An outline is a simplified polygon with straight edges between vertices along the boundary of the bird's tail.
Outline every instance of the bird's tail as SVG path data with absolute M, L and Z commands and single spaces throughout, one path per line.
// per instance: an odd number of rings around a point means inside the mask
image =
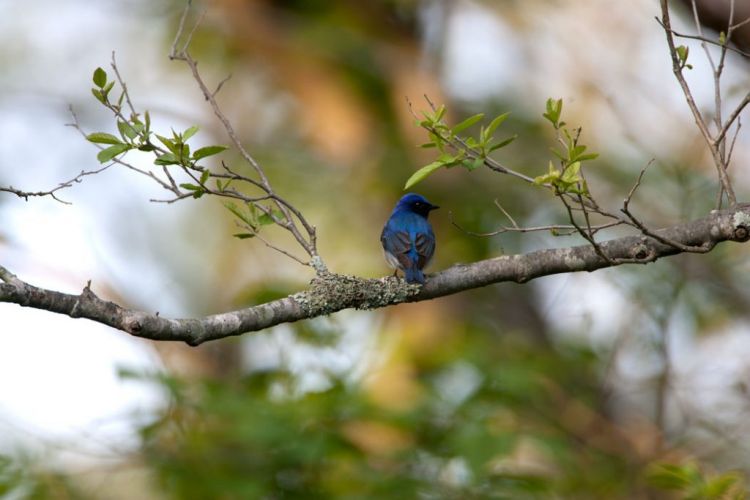
M 423 285 L 425 282 L 425 278 L 423 272 L 415 266 L 404 269 L 405 278 L 408 283 L 418 283 Z

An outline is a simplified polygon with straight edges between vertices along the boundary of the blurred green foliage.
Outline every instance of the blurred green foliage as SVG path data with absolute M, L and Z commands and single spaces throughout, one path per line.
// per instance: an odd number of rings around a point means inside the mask
M 595 355 L 570 345 L 544 350 L 516 335 L 496 339 L 480 329 L 470 327 L 453 335 L 448 343 L 418 361 L 413 381 L 422 389 L 418 397 L 397 408 L 384 407 L 371 399 L 362 383 L 333 378 L 331 387 L 323 391 L 298 394 L 298 380 L 283 369 L 253 373 L 234 381 L 210 379 L 187 382 L 170 376 L 152 380 L 170 389 L 172 404 L 157 421 L 142 430 L 145 460 L 155 470 L 161 488 L 171 498 L 545 498 L 621 498 L 639 496 L 647 490 L 641 476 L 645 462 L 607 420 L 599 406 Z
M 743 499 L 747 497 L 743 478 L 739 473 L 707 474 L 701 471 L 699 466 L 692 462 L 688 462 L 684 464 L 656 464 L 648 471 L 648 481 L 653 485 L 661 489 L 679 492 L 681 497 L 687 500 L 710 499 Z
M 44 468 L 38 459 L 19 458 L 0 455 L 0 498 L 7 499 L 45 500 L 50 499 L 67 499 L 72 500 L 89 498 L 68 474 L 61 471 L 54 471 Z

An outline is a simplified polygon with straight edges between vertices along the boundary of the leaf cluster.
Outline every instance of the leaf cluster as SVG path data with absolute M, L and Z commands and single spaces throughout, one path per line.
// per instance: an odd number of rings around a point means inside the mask
M 739 473 L 731 472 L 720 474 L 710 474 L 703 472 L 696 462 L 689 461 L 683 464 L 659 463 L 653 464 L 647 473 L 647 480 L 653 486 L 662 490 L 678 492 L 681 498 L 688 500 L 738 500 L 747 498 L 743 477 Z
M 450 128 L 445 121 L 446 108 L 444 104 L 430 111 L 422 112 L 424 118 L 417 121 L 417 125 L 425 129 L 428 133 L 430 141 L 421 145 L 422 148 L 437 148 L 439 154 L 436 160 L 418 170 L 407 180 L 404 189 L 410 188 L 441 168 L 451 168 L 457 166 L 462 166 L 470 172 L 482 166 L 490 153 L 510 144 L 517 136 L 513 135 L 498 141 L 494 137 L 495 132 L 509 116 L 507 112 L 495 117 L 487 126 L 481 125 L 477 136 L 462 136 L 461 133 L 480 122 L 484 119 L 484 113 L 474 114 Z
M 116 101 L 110 101 L 110 94 L 115 84 L 114 80 L 108 81 L 107 72 L 100 67 L 94 71 L 92 93 L 99 102 L 115 114 L 119 137 L 105 132 L 96 132 L 86 135 L 87 141 L 106 146 L 96 155 L 100 163 L 106 163 L 131 150 L 154 153 L 154 165 L 161 166 L 170 166 L 174 165 L 200 172 L 200 177 L 196 178 L 197 184 L 183 182 L 180 187 L 192 192 L 195 198 L 201 197 L 206 191 L 205 184 L 210 176 L 210 171 L 198 165 L 199 161 L 224 151 L 228 147 L 221 145 L 213 145 L 202 147 L 192 151 L 188 142 L 200 129 L 194 125 L 180 133 L 172 130 L 170 138 L 151 131 L 151 116 L 147 110 L 142 116 L 134 111 L 126 117 L 124 105 L 128 95 L 123 88 Z M 217 182 L 220 191 L 222 186 Z
M 173 393 L 173 404 L 160 419 L 142 429 L 144 458 L 161 486 L 180 498 L 384 498 L 612 498 L 630 490 L 633 462 L 611 454 L 600 444 L 610 438 L 604 433 L 581 439 L 585 426 L 559 416 L 572 406 L 591 414 L 596 388 L 592 381 L 593 357 L 584 351 L 544 352 L 515 338 L 500 342 L 477 330 L 421 355 L 410 383 L 419 388 L 410 403 L 393 407 L 381 404 L 372 398 L 366 384 L 345 382 L 330 374 L 330 387 L 317 391 L 299 391 L 299 378 L 282 368 L 252 373 L 243 379 L 230 381 L 208 380 L 190 382 L 170 379 L 161 382 Z M 403 389 L 401 378 L 391 382 L 394 390 Z
M 284 215 L 280 210 L 276 209 L 268 208 L 264 211 L 259 210 L 255 204 L 251 203 L 246 203 L 240 206 L 233 202 L 225 202 L 224 205 L 242 224 L 247 231 L 232 235 L 239 239 L 247 239 L 255 237 L 263 226 L 279 223 L 283 220 Z
M 561 120 L 563 102 L 561 98 L 556 100 L 549 98 L 546 103 L 546 111 L 543 115 L 552 125 L 557 135 L 559 147 L 550 149 L 559 161 L 557 165 L 551 161 L 549 163 L 548 172 L 534 178 L 534 184 L 551 186 L 557 195 L 567 193 L 588 196 L 589 192 L 586 180 L 582 173 L 581 167 L 583 162 L 598 158 L 598 153 L 586 153 L 587 146 L 580 144 L 580 138 L 581 128 L 579 127 L 573 130 L 569 129 L 566 123 Z
M 693 66 L 687 62 L 689 53 L 689 47 L 683 45 L 675 47 L 676 54 L 679 62 L 680 69 L 686 68 L 689 69 L 693 69 Z M 720 39 L 720 43 L 723 45 L 726 41 L 721 38 L 725 36 L 722 31 Z

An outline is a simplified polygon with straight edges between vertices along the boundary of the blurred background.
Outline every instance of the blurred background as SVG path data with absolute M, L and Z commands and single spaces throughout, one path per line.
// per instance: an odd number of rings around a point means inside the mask
M 374 311 L 351 311 L 195 347 L 146 341 L 88 322 L 0 303 L 0 497 L 21 498 L 658 498 L 694 494 L 716 499 L 745 490 L 750 464 L 750 355 L 747 247 L 725 243 L 707 255 L 683 255 L 650 264 L 539 279 L 526 285 L 501 284 L 437 300 Z M 406 103 L 425 109 L 424 95 L 447 105 L 454 124 L 470 114 L 512 112 L 500 135 L 519 134 L 515 143 L 497 152 L 497 159 L 532 177 L 546 172 L 555 134 L 542 118 L 547 97 L 564 99 L 563 119 L 583 127 L 582 142 L 601 154 L 587 169 L 592 192 L 616 211 L 643 167 L 655 160 L 633 202 L 634 211 L 655 228 L 700 216 L 713 209 L 717 188 L 712 164 L 673 76 L 655 1 L 450 0 L 216 0 L 193 4 L 205 16 L 191 48 L 210 87 L 229 75 L 218 101 L 277 189 L 318 227 L 320 252 L 333 272 L 376 278 L 389 273 L 377 238 L 409 175 L 433 159 Z M 167 195 L 146 178 L 115 167 L 59 193 L 71 206 L 46 198 L 28 200 L 0 195 L 0 263 L 30 283 L 77 294 L 90 278 L 95 293 L 123 304 L 173 317 L 199 316 L 248 306 L 304 289 L 313 272 L 251 240 L 236 240 L 233 217 L 210 196 L 169 205 L 148 202 Z M 176 0 L 0 1 L 0 184 L 30 191 L 47 189 L 97 165 L 95 148 L 68 125 L 71 105 L 86 131 L 116 132 L 114 121 L 90 94 L 91 74 L 98 65 L 108 70 L 113 51 L 137 109 L 149 111 L 160 134 L 199 125 L 198 144 L 229 143 L 185 66 L 166 58 L 185 3 Z M 494 204 L 497 199 L 521 225 L 565 223 L 565 216 L 549 194 L 484 169 L 440 171 L 416 187 L 442 210 L 432 213 L 439 246 L 431 270 L 499 255 L 582 243 L 577 239 L 536 233 L 479 238 L 458 230 L 491 231 L 508 222 Z M 700 45 L 691 46 L 689 79 L 700 107 L 711 111 L 714 81 Z M 730 53 L 722 86 L 727 109 L 748 91 L 748 61 Z M 749 138 L 740 132 L 732 172 L 739 200 L 747 200 Z M 694 32 L 689 12 L 677 4 L 672 23 L 679 32 Z M 291 241 L 269 229 L 268 237 L 289 248 Z M 241 159 L 228 152 L 221 158 L 239 167 Z

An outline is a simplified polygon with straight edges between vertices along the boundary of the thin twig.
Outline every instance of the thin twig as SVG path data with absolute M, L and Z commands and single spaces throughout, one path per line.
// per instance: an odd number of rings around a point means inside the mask
M 112 67 L 118 82 L 120 86 L 125 97 L 126 102 L 133 115 L 137 115 L 136 114 L 135 108 L 132 102 L 125 82 L 120 73 L 116 63 L 115 51 L 112 51 L 112 55 L 111 66 Z M 121 115 L 121 117 L 125 123 L 129 124 L 129 121 L 125 119 Z
M 730 29 L 735 30 L 749 23 L 750 23 L 750 16 L 742 21 L 739 22 L 731 26 L 730 25 Z
M 170 55 L 169 54 L 170 59 L 175 57 L 177 54 L 177 45 L 183 33 L 186 20 L 189 12 L 192 5 L 192 0 L 187 0 L 186 6 L 183 10 L 177 30 L 175 34 L 175 37 L 171 46 Z M 188 47 L 184 47 L 183 50 L 184 51 Z
M 206 14 L 205 8 L 201 13 L 197 21 L 194 23 L 192 28 L 190 32 L 186 37 L 185 42 L 181 51 L 182 54 L 187 54 L 187 51 L 192 41 L 194 35 L 197 29 L 202 23 L 204 19 Z M 189 2 L 186 8 L 186 11 L 190 9 L 190 4 Z
M 581 227 L 576 221 L 568 201 L 565 197 L 560 195 L 562 193 L 556 193 L 566 209 L 570 221 L 580 235 L 591 244 L 596 254 L 608 264 L 613 266 L 614 261 L 604 253 L 601 247 L 596 240 Z
M 730 115 L 726 122 L 720 128 L 719 133 L 714 140 L 714 144 L 718 144 L 723 141 L 727 133 L 733 124 L 735 120 L 739 117 L 741 113 L 748 104 L 750 104 L 750 92 L 748 92 L 743 99 L 733 111 Z M 728 155 L 727 158 L 728 158 L 732 155 Z
M 225 83 L 229 81 L 232 77 L 231 73 L 223 79 L 219 82 L 216 88 L 212 94 L 213 97 L 217 97 L 216 96 L 220 91 Z
M 696 104 L 691 91 L 682 73 L 683 69 L 679 59 L 672 34 L 670 17 L 668 5 L 668 0 L 660 0 L 660 4 L 662 13 L 662 21 L 661 23 L 664 28 L 670 55 L 672 60 L 673 72 L 682 90 L 688 105 L 694 117 L 696 124 L 709 148 L 713 158 L 720 182 L 727 195 L 730 206 L 736 206 L 736 197 L 725 168 L 725 161 L 715 143 L 711 133 L 708 128 L 704 118 L 701 112 Z
M 242 157 L 254 170 L 260 180 L 258 186 L 269 194 L 273 195 L 274 202 L 283 216 L 283 221 L 275 216 L 272 212 L 267 213 L 276 223 L 289 231 L 304 250 L 319 263 L 318 271 L 325 270 L 317 253 L 316 242 L 316 230 L 293 205 L 277 195 L 273 190 L 265 173 L 258 162 L 247 152 L 230 122 L 221 110 L 215 98 L 215 92 L 211 92 L 203 80 L 197 68 L 197 63 L 188 52 L 189 45 L 197 27 L 200 23 L 202 16 L 186 37 L 181 50 L 176 49 L 183 36 L 185 23 L 181 22 L 170 53 L 170 59 L 182 61 L 186 63 L 190 69 L 194 79 L 217 117 L 222 124 L 231 141 Z M 307 234 L 307 239 L 303 236 L 295 223 L 295 219 L 301 224 Z M 182 16 L 185 17 L 190 7 L 189 3 Z
M 725 40 L 722 45 L 721 43 L 719 64 L 715 74 L 715 81 L 716 95 L 720 96 L 720 88 L 719 81 L 722 74 L 725 63 L 728 43 L 730 43 L 734 28 L 733 29 L 733 24 L 735 8 L 735 0 L 730 0 L 730 8 L 727 31 L 725 35 Z M 717 118 L 718 127 L 721 128 L 721 122 L 720 115 L 717 115 L 718 119 Z M 720 111 L 720 99 L 717 105 L 717 111 Z M 694 5 L 696 0 L 692 0 Z
M 678 38 L 689 39 L 700 41 L 709 44 L 721 47 L 724 46 L 719 42 L 703 36 L 695 35 L 691 35 L 679 32 L 672 29 L 669 29 L 672 35 Z M 727 50 L 734 52 L 745 57 L 750 57 L 750 53 L 734 47 L 726 45 Z M 665 27 L 661 20 L 657 16 L 656 20 L 664 29 Z
M 45 191 L 25 191 L 17 189 L 12 186 L 0 186 L 0 192 L 6 192 L 17 196 L 27 201 L 29 197 L 41 197 L 48 196 L 63 204 L 70 205 L 71 203 L 58 197 L 56 193 L 61 190 L 72 186 L 73 184 L 80 183 L 84 177 L 97 174 L 107 169 L 112 166 L 112 162 L 100 168 L 89 171 L 82 171 L 74 177 L 58 184 L 55 188 Z
M 505 210 L 501 204 L 500 204 L 498 199 L 494 199 L 494 203 L 503 213 L 511 222 L 514 228 L 518 228 L 519 226 L 518 225 L 512 216 Z
M 623 202 L 623 206 L 627 209 L 632 198 L 636 191 L 640 186 L 645 173 L 648 168 L 656 161 L 652 158 L 647 164 L 640 172 L 638 177 L 635 183 L 631 188 L 627 196 Z
M 642 222 L 631 213 L 628 207 L 624 206 L 621 210 L 640 231 L 645 235 L 653 238 L 662 243 L 673 247 L 683 252 L 690 253 L 708 253 L 716 244 L 712 242 L 699 246 L 694 246 L 686 245 L 662 236 L 646 227 Z
M 294 260 L 302 265 L 307 266 L 311 266 L 311 261 L 306 261 L 275 245 L 271 243 L 263 237 L 258 233 L 254 235 L 268 247 Z
M 111 162 L 117 164 L 150 178 L 158 183 L 162 187 L 167 190 L 176 194 L 179 194 L 179 190 L 173 180 L 171 186 L 152 172 L 140 169 L 125 161 L 120 158 L 114 157 Z M 69 106 L 69 111 L 73 119 L 73 123 L 66 124 L 76 130 L 86 139 L 87 135 L 80 124 L 76 113 L 72 106 Z M 101 144 L 93 144 L 100 150 L 105 149 Z
M 186 193 L 181 193 L 173 198 L 169 199 L 160 199 L 152 198 L 149 200 L 150 202 L 159 203 L 171 204 L 194 196 L 194 193 L 190 192 Z
M 693 17 L 697 32 L 700 38 L 705 38 L 703 34 L 702 28 L 697 7 L 695 0 L 691 0 Z M 714 62 L 711 54 L 708 50 L 706 42 L 702 42 L 701 46 L 705 53 L 713 72 L 716 73 L 716 66 Z
M 733 135 L 730 145 L 729 151 L 727 155 L 727 158 L 731 158 L 733 154 L 735 144 L 741 128 L 741 120 L 738 116 L 737 121 L 737 126 Z
M 448 145 L 456 151 L 464 151 L 470 158 L 475 159 L 479 158 L 478 154 L 474 149 L 467 145 L 463 139 L 456 137 L 450 140 L 441 134 L 441 132 L 433 128 L 425 127 L 426 130 L 439 136 L 445 140 Z M 533 184 L 534 179 L 511 169 L 503 165 L 499 162 L 489 157 L 482 158 L 485 165 L 489 168 L 497 172 L 507 174 L 525 181 L 525 182 Z M 411 100 L 407 96 L 406 100 L 410 113 L 418 120 L 420 119 L 414 110 Z M 434 111 L 436 107 L 433 101 L 427 95 L 423 95 L 428 104 Z
M 548 231 L 556 233 L 556 236 L 569 236 L 578 233 L 574 225 L 551 225 L 527 227 L 515 226 L 503 226 L 499 229 L 491 232 L 475 232 L 466 229 L 454 221 L 452 212 L 449 213 L 451 224 L 466 234 L 479 237 L 490 237 L 509 232 L 527 233 L 532 232 Z M 613 227 L 624 223 L 620 221 L 615 221 L 609 223 L 593 226 L 591 226 L 592 232 Z

